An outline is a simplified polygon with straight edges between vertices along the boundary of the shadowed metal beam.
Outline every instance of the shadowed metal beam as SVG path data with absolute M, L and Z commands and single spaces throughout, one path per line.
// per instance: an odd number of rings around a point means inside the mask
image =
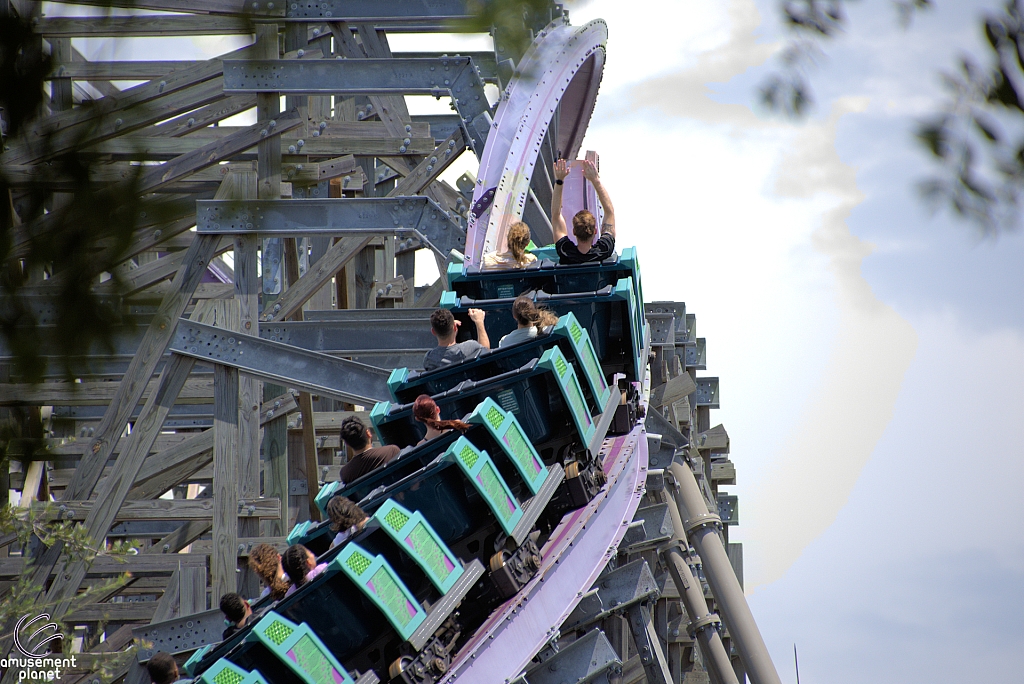
M 388 370 L 354 362 L 284 344 L 254 338 L 182 319 L 178 324 L 170 349 L 173 353 L 185 355 L 208 362 L 231 367 L 276 383 L 366 406 L 390 398 L 387 386 Z
M 257 200 L 243 201 L 197 200 L 197 234 L 221 235 L 258 234 L 264 237 L 300 237 L 322 234 L 337 236 L 379 234 L 413 237 L 423 240 L 442 256 L 447 256 L 451 249 L 463 250 L 465 246 L 465 233 L 455 219 L 429 198 L 415 196 L 386 198 L 349 198 L 289 200 Z
M 437 97 L 450 96 L 457 111 L 469 130 L 471 145 L 478 157 L 482 154 L 490 125 L 490 106 L 484 93 L 484 84 L 471 58 L 458 56 L 435 58 L 412 58 L 285 61 L 275 60 L 224 61 L 224 93 L 271 92 L 286 94 L 427 94 Z

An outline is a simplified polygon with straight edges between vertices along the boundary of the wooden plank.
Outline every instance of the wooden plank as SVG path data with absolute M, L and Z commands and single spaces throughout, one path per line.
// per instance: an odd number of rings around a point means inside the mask
M 73 107 L 72 94 L 72 81 L 62 66 L 72 63 L 71 42 L 69 38 L 50 39 L 52 64 L 57 68 L 57 76 L 51 80 L 51 101 L 54 110 L 59 111 L 69 110 Z
M 85 79 L 88 84 L 99 92 L 103 96 L 113 96 L 119 93 L 120 89 L 111 83 L 104 81 L 93 81 Z M 88 63 L 88 61 L 73 45 L 71 48 L 72 59 L 71 63 L 65 66 L 70 67 L 74 64 Z
M 249 94 L 232 95 L 216 102 L 186 113 L 178 117 L 160 124 L 146 131 L 150 136 L 163 137 L 177 137 L 198 132 L 229 117 L 253 108 L 256 104 L 256 96 Z
M 193 68 L 199 65 L 200 61 L 76 61 L 63 65 L 63 72 L 66 76 L 78 80 L 94 81 L 127 80 L 148 80 L 165 76 L 172 71 Z M 51 77 L 57 73 L 59 67 L 55 67 L 51 73 Z
M 104 577 L 117 576 L 129 571 L 134 576 L 168 575 L 182 565 L 200 565 L 205 566 L 208 561 L 208 556 L 199 554 L 178 554 L 142 554 L 120 558 L 108 556 L 98 556 L 90 565 L 87 576 L 92 577 Z M 0 579 L 5 581 L 16 580 L 20 577 L 25 567 L 26 558 L 14 556 L 0 559 Z
M 133 602 L 103 603 L 86 604 L 66 614 L 64 619 L 70 624 L 78 624 L 99 622 L 134 623 L 147 623 L 151 620 L 157 605 L 156 601 Z
M 187 77 L 170 75 L 159 82 L 167 84 L 161 89 L 154 83 L 151 90 L 147 84 L 136 88 L 143 88 L 145 97 L 134 88 L 123 91 L 118 98 L 107 97 L 93 102 L 116 101 L 105 104 L 109 108 L 102 118 L 86 116 L 83 111 L 95 112 L 102 105 L 96 104 L 88 108 L 77 108 L 46 119 L 46 126 L 38 124 L 27 135 L 38 147 L 16 142 L 5 155 L 12 154 L 7 163 L 32 163 L 111 138 L 179 115 L 196 108 L 224 98 L 220 65 L 185 71 Z M 41 140 L 49 131 L 51 136 L 46 147 L 40 145 Z M 68 121 L 66 128 L 58 126 L 57 120 Z
M 143 554 L 159 554 L 178 555 L 178 551 L 184 548 L 209 531 L 212 526 L 212 521 L 206 520 L 190 520 L 170 534 L 159 540 L 143 551 Z
M 309 502 L 310 520 L 320 521 L 320 512 L 315 500 L 319 491 L 317 453 L 315 430 L 315 423 L 311 395 L 307 392 L 301 392 L 299 398 L 300 412 L 303 422 L 302 430 L 306 480 Z
M 467 147 L 467 143 L 460 127 L 440 144 L 404 178 L 403 178 L 387 196 L 398 196 L 418 194 L 422 189 L 435 181 L 439 175 L 451 165 Z
M 311 296 L 332 278 L 372 240 L 372 236 L 361 237 L 349 236 L 339 240 L 300 278 L 275 302 L 270 315 L 264 314 L 264 319 L 272 322 L 283 321 L 300 309 Z
M 238 418 L 238 497 L 251 498 L 260 496 L 260 401 L 262 397 L 262 382 L 250 375 L 242 375 L 239 379 Z M 234 240 L 234 270 L 235 298 L 239 305 L 239 324 L 237 329 L 241 335 L 258 336 L 258 309 L 259 277 L 257 271 L 257 236 L 237 236 Z M 241 564 L 238 580 L 239 589 L 243 595 L 255 595 L 259 588 L 259 579 L 245 564 Z M 239 175 L 239 199 L 256 199 L 258 192 L 257 174 L 253 171 Z M 238 534 L 243 537 L 259 535 L 259 520 L 239 520 Z
M 169 520 L 173 521 L 197 519 L 212 520 L 214 513 L 214 499 L 160 499 L 137 501 L 126 501 L 115 514 L 113 522 L 120 522 L 150 520 Z M 226 502 L 239 517 L 265 518 L 277 518 L 280 514 L 280 500 L 267 498 L 255 499 L 240 499 L 236 497 Z M 33 504 L 32 510 L 48 521 L 63 520 L 82 520 L 95 508 L 96 500 L 69 500 L 60 504 L 66 507 L 63 512 L 56 509 L 48 512 L 44 510 L 46 505 L 38 502 Z
M 276 10 L 264 8 L 254 11 L 249 2 L 241 0 L 205 0 L 201 4 L 191 0 L 56 0 L 62 2 L 78 5 L 89 5 L 106 8 L 116 7 L 130 9 L 176 12 L 183 12 L 193 14 L 234 14 L 251 18 L 259 16 L 282 16 L 285 8 L 281 6 Z
M 192 480 L 195 474 L 212 463 L 212 455 L 208 449 L 196 457 L 165 468 L 156 476 L 136 484 L 128 494 L 127 500 L 143 500 L 157 498 L 174 487 Z
M 181 155 L 162 165 L 147 167 L 131 187 L 140 193 L 152 191 L 189 175 L 200 169 L 215 165 L 266 139 L 276 139 L 280 134 L 297 127 L 303 123 L 294 115 L 281 117 L 275 127 L 268 129 L 257 124 L 242 130 L 223 139 L 211 142 L 191 152 Z M 31 230 L 44 233 L 54 220 L 55 214 L 50 214 L 34 222 Z M 27 238 L 15 247 L 18 253 L 26 247 Z M 116 193 L 117 185 L 114 189 L 109 191 L 111 197 Z M 108 191 L 100 191 L 101 196 Z
M 443 278 L 438 278 L 435 282 L 426 289 L 415 301 L 414 307 L 419 308 L 430 308 L 438 306 L 440 299 L 442 293 L 447 289 L 445 284 Z
M 161 161 L 192 152 L 213 140 L 222 139 L 239 131 L 238 127 L 203 128 L 193 134 L 176 137 L 161 137 L 128 135 L 97 142 L 80 151 L 85 155 L 110 156 L 118 160 L 143 161 Z M 422 156 L 433 152 L 435 144 L 433 138 L 413 138 L 408 145 L 403 145 L 402 138 L 341 138 L 319 137 L 306 140 L 300 149 L 297 144 L 298 138 L 290 137 L 283 142 L 283 152 L 290 163 L 303 163 L 304 157 L 335 157 L 347 155 L 400 157 L 405 156 Z M 237 152 L 236 156 L 243 159 L 253 158 L 253 153 L 246 148 Z M 406 147 L 406 151 L 399 151 L 402 146 Z
M 86 451 L 82 463 L 65 494 L 71 499 L 86 497 L 91 494 L 133 409 L 138 403 L 169 343 L 175 329 L 175 323 L 184 311 L 195 288 L 212 258 L 219 240 L 198 236 L 188 251 L 182 268 L 173 279 L 177 290 L 164 298 L 124 376 L 117 392 Z
M 132 431 L 129 435 L 124 449 L 118 456 L 111 476 L 106 479 L 100 489 L 96 502 L 85 517 L 85 530 L 92 539 L 102 539 L 115 519 L 132 485 L 184 383 L 195 363 L 194 359 L 190 359 L 174 356 L 161 373 L 158 388 L 147 400 Z M 47 595 L 47 599 L 58 603 L 53 614 L 57 616 L 63 615 L 85 577 L 87 564 L 82 561 L 67 564 L 63 573 L 64 581 L 53 585 Z M 75 484 L 73 479 L 69 489 Z
M 121 92 L 92 102 L 90 107 L 74 109 L 35 123 L 28 132 L 26 139 L 30 146 L 39 144 L 46 135 L 59 131 L 63 132 L 53 137 L 52 142 L 54 148 L 44 152 L 59 155 L 78 145 L 83 132 L 94 129 L 98 122 L 106 120 L 109 115 L 160 98 L 165 98 L 180 90 L 219 76 L 223 73 L 222 59 L 247 59 L 250 55 L 250 48 L 246 47 L 198 64 L 194 67 L 177 70 Z M 23 149 L 20 140 L 18 145 L 6 153 L 20 150 L 20 154 L 13 154 L 5 161 L 33 161 L 42 152 Z M 110 135 L 122 134 L 127 131 L 123 119 L 122 125 L 110 131 Z M 113 128 L 114 121 L 98 125 Z M 29 159 L 18 159 L 25 153 L 29 153 Z
M 265 463 L 264 489 L 266 496 L 276 496 L 284 502 L 288 502 L 288 459 L 286 418 L 279 413 L 265 428 L 263 448 Z M 257 195 L 259 199 L 277 199 L 281 197 L 282 164 L 280 137 L 260 145 L 257 149 L 257 170 L 258 180 Z M 276 59 L 280 50 L 276 24 L 272 30 L 268 27 L 258 28 L 256 44 L 253 49 L 255 55 L 261 58 Z M 271 93 L 259 93 L 257 97 L 257 121 L 267 121 L 277 117 L 280 107 L 280 98 Z M 287 520 L 270 520 L 263 524 L 264 530 L 278 537 L 285 533 Z M 264 400 L 268 399 L 285 391 L 285 387 L 264 383 Z M 264 306 L 269 308 L 279 295 L 264 294 Z
M 101 285 L 97 290 L 101 292 L 107 292 L 114 293 L 119 291 L 123 296 L 129 297 L 155 284 L 174 276 L 185 256 L 185 252 L 177 252 L 160 258 L 128 271 L 123 274 L 121 287 L 116 289 L 111 286 Z M 231 242 L 222 240 L 217 252 L 219 254 L 227 250 L 227 246 Z
M 238 554 L 239 558 L 247 558 L 253 547 L 259 544 L 265 543 L 272 546 L 277 550 L 282 553 L 287 549 L 288 545 L 286 537 L 266 537 L 262 536 L 254 537 L 244 537 L 240 536 L 237 541 L 238 545 Z M 211 540 L 199 540 L 192 544 L 191 553 L 196 554 L 211 554 L 213 545 Z
M 213 519 L 213 552 L 211 556 L 211 600 L 215 605 L 223 594 L 237 591 L 236 566 L 239 509 L 235 503 L 238 499 L 238 465 L 236 457 L 238 434 L 238 370 L 217 364 L 215 368 L 214 460 L 213 500 L 216 504 Z
M 206 566 L 193 566 L 182 568 L 179 572 L 179 616 L 192 615 L 207 610 L 206 571 Z
M 318 137 L 352 139 L 368 138 L 368 139 L 393 137 L 392 132 L 395 128 L 390 128 L 380 121 L 326 121 L 327 125 L 323 130 L 319 131 Z M 409 123 L 410 130 L 406 131 L 403 126 L 400 137 L 421 138 L 432 138 L 429 124 L 421 122 Z M 319 123 L 314 119 L 312 123 Z
M 219 35 L 247 35 L 252 33 L 252 22 L 242 18 L 214 16 L 183 16 L 138 15 L 132 16 L 82 17 L 45 17 L 39 20 L 36 30 L 45 37 L 153 37 Z
M 33 461 L 29 465 L 26 471 L 20 500 L 18 506 L 21 508 L 29 508 L 33 502 L 39 501 L 39 492 L 46 476 L 46 464 L 42 461 Z
M 73 406 L 106 405 L 115 397 L 118 382 L 110 381 L 84 381 L 80 383 L 52 382 L 38 384 L 18 383 L 0 384 L 0 405 L 25 404 L 48 406 Z M 213 401 L 213 381 L 212 376 L 189 377 L 178 397 L 179 403 L 190 403 L 207 404 Z M 148 398 L 157 387 L 159 380 L 153 379 L 146 387 L 142 395 L 143 399 Z

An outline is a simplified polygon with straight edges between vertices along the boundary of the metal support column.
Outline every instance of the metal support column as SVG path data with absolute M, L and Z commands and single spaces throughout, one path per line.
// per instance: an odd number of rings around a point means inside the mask
M 683 528 L 702 560 L 706 575 L 725 619 L 731 636 L 753 684 L 782 684 L 733 570 L 716 525 L 720 524 L 719 516 L 709 512 L 704 498 L 690 468 L 676 459 L 669 468 L 676 482 L 675 497 L 679 510 L 684 518 Z

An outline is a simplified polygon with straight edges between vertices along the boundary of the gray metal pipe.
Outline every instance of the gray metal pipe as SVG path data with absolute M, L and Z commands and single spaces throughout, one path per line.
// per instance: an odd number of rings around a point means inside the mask
M 716 625 L 719 621 L 718 616 L 709 610 L 700 582 L 693 576 L 690 567 L 678 546 L 673 546 L 661 552 L 661 556 L 679 592 L 705 658 L 712 684 L 740 684 L 737 677 Z M 680 514 L 674 501 L 668 491 L 662 491 L 662 499 L 669 504 L 668 509 L 673 522 L 676 538 L 685 542 L 684 529 Z
M 676 482 L 675 496 L 679 510 L 684 519 L 683 528 L 690 542 L 701 557 L 705 574 L 727 624 L 734 644 L 753 684 L 782 684 L 735 574 L 718 531 L 721 523 L 718 513 L 710 513 L 691 469 L 675 460 L 669 469 Z

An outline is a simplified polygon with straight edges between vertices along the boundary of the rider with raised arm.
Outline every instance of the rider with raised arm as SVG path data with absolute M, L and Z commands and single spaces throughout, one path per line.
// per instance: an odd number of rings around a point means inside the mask
M 614 254 L 615 242 L 615 226 L 614 209 L 609 196 L 600 179 L 595 164 L 588 160 L 583 162 L 583 175 L 593 186 L 604 211 L 604 217 L 601 229 L 601 236 L 595 240 L 596 230 L 596 218 L 591 212 L 584 210 L 577 212 L 572 219 L 574 236 L 578 239 L 575 245 L 568 237 L 566 225 L 561 213 L 563 182 L 569 172 L 567 160 L 559 159 L 554 164 L 553 168 L 555 179 L 551 203 L 551 218 L 556 250 L 561 264 L 576 264 L 602 260 Z

